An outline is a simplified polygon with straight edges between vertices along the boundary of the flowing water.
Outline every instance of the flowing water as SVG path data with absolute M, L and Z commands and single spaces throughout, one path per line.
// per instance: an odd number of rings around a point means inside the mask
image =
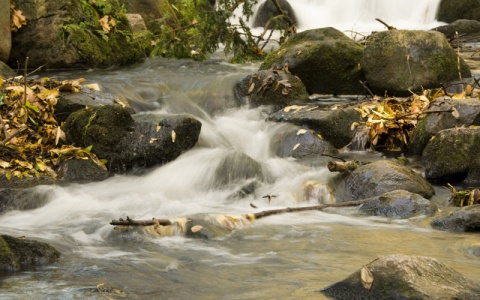
M 109 222 L 127 215 L 134 219 L 169 218 L 191 216 L 204 213 L 223 213 L 238 215 L 270 209 L 318 204 L 316 200 L 305 201 L 304 183 L 311 180 L 324 184 L 332 175 L 321 162 L 303 163 L 293 159 L 276 157 L 271 149 L 271 139 L 285 125 L 265 122 L 265 110 L 236 107 L 232 91 L 233 84 L 240 78 L 255 71 L 258 65 L 233 66 L 226 63 L 220 58 L 201 63 L 153 58 L 137 65 L 118 69 L 57 74 L 61 78 L 83 77 L 129 99 L 137 111 L 187 112 L 202 121 L 202 131 L 198 145 L 170 163 L 142 175 L 116 176 L 102 182 L 64 186 L 41 186 L 36 189 L 49 196 L 45 206 L 25 211 L 10 211 L 0 216 L 0 233 L 16 236 L 24 236 L 50 243 L 62 253 L 60 260 L 54 264 L 0 277 L 0 299 L 88 299 L 123 298 L 115 292 L 123 291 L 128 299 L 323 299 L 318 290 L 344 278 L 377 257 L 392 254 L 422 255 L 436 258 L 473 280 L 480 279 L 480 259 L 468 253 L 467 248 L 479 242 L 478 235 L 442 232 L 430 228 L 428 218 L 419 217 L 408 220 L 392 220 L 384 218 L 357 216 L 354 209 L 335 211 L 314 211 L 270 216 L 227 234 L 219 234 L 208 240 L 192 239 L 179 236 L 159 238 L 139 232 L 115 232 Z M 224 172 L 220 179 L 216 169 L 231 152 L 247 154 L 261 165 L 262 169 L 256 192 L 243 198 L 235 197 L 249 182 Z M 231 165 L 225 170 L 242 170 L 245 160 L 227 160 Z M 437 187 L 436 203 L 444 204 L 449 192 Z M 271 202 L 261 197 L 267 194 L 277 195 Z M 112 287 L 109 292 L 99 293 L 102 287 Z M 328 194 L 321 198 L 328 202 Z

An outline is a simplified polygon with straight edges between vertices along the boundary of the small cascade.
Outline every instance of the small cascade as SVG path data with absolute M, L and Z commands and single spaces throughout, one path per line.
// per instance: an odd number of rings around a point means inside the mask
M 385 30 L 385 26 L 375 20 L 377 18 L 382 20 L 390 25 L 400 29 L 429 29 L 444 24 L 436 21 L 436 16 L 438 8 L 441 0 L 392 0 L 388 1 L 380 0 L 297 0 L 289 2 L 294 11 L 299 23 L 298 27 L 300 31 L 316 28 L 329 27 L 334 27 L 343 31 L 349 31 L 353 33 L 367 33 L 374 31 Z

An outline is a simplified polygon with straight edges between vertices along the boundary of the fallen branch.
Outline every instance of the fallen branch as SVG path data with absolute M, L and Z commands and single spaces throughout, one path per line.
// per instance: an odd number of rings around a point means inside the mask
M 338 172 L 342 173 L 354 171 L 356 169 L 361 166 L 368 164 L 369 162 L 350 161 L 346 161 L 340 162 L 331 161 L 327 164 L 327 168 L 328 168 L 330 172 Z
M 385 26 L 386 26 L 388 30 L 395 30 L 398 29 L 394 27 L 390 25 L 389 25 L 385 22 L 378 18 L 375 19 L 375 20 L 381 23 Z
M 357 206 L 361 205 L 365 203 L 370 200 L 364 199 L 366 200 L 350 201 L 341 203 L 323 204 L 312 206 L 287 208 L 270 210 L 263 211 L 255 213 L 251 213 L 241 216 L 244 218 L 251 221 L 257 220 L 265 217 L 285 213 L 289 213 L 305 211 L 321 210 L 326 208 L 335 207 L 348 207 Z M 154 218 L 150 220 L 134 220 L 127 216 L 126 219 L 111 220 L 110 225 L 119 226 L 152 226 L 157 225 L 166 226 L 172 225 L 176 224 L 168 219 L 158 219 Z

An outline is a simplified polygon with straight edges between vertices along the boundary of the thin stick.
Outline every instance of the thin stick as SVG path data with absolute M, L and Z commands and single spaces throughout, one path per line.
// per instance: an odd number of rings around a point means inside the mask
M 27 68 L 29 57 L 26 57 L 25 63 L 24 76 L 24 100 L 22 104 L 24 105 L 26 104 L 27 94 Z

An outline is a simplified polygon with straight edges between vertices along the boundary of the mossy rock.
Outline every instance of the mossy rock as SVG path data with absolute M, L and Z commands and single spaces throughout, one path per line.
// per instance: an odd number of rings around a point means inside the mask
M 437 19 L 442 22 L 451 23 L 457 20 L 462 19 L 468 19 L 480 21 L 480 8 L 479 4 L 477 0 L 441 0 L 438 10 L 437 15 Z
M 277 8 L 273 1 L 264 1 L 259 7 L 256 12 L 253 18 L 253 27 L 265 27 L 268 21 L 273 17 L 280 15 L 280 13 Z M 298 24 L 297 18 L 293 9 L 287 0 L 278 0 L 279 5 L 286 14 L 294 24 Z M 272 20 L 269 24 L 268 29 L 274 29 L 279 26 L 283 26 L 288 25 L 287 21 L 283 19 L 278 20 Z
M 370 88 L 377 94 L 382 95 L 386 94 L 394 96 L 407 96 L 412 94 L 408 90 L 420 91 L 425 88 L 434 88 L 455 80 L 459 79 L 457 54 L 442 33 L 434 31 L 396 30 L 389 30 L 374 34 L 368 41 L 363 55 L 362 64 L 366 79 Z M 460 59 L 461 74 L 463 78 L 471 77 L 470 69 L 464 61 Z
M 8 272 L 20 270 L 21 268 L 30 266 L 43 265 L 56 261 L 60 256 L 60 252 L 48 244 L 28 239 L 19 238 L 15 238 L 8 235 L 0 235 L 0 272 Z
M 356 94 L 363 93 L 364 89 L 359 82 L 361 78 L 360 64 L 363 51 L 363 46 L 354 41 L 338 30 L 330 27 L 317 29 L 307 30 L 296 34 L 289 38 L 279 49 L 268 54 L 266 58 L 260 67 L 260 70 L 270 69 L 273 66 L 283 66 L 286 64 L 291 73 L 298 76 L 305 85 L 308 93 L 313 94 Z

